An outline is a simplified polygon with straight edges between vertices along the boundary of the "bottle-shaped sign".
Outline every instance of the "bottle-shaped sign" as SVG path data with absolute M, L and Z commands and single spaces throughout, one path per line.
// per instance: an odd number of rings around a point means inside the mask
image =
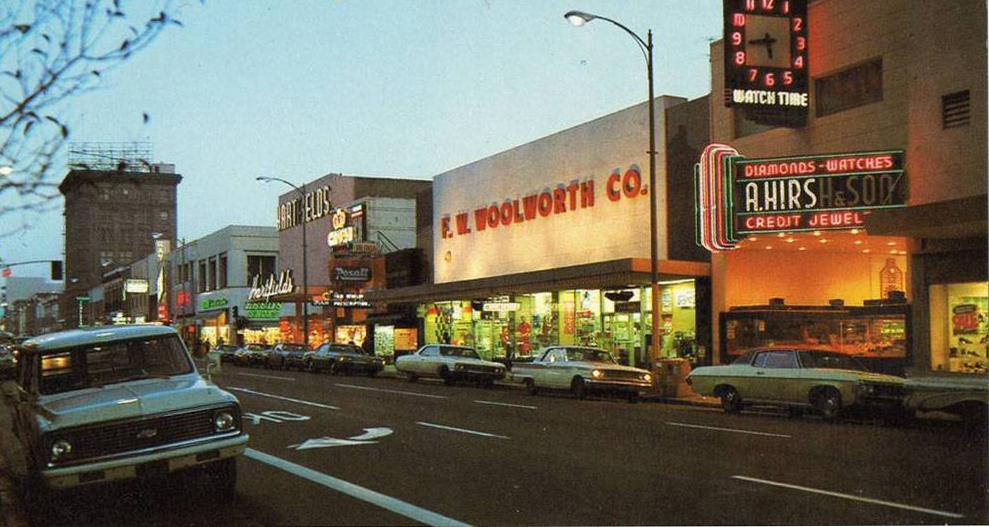
M 894 258 L 887 258 L 886 263 L 880 272 L 880 276 L 881 298 L 885 299 L 889 298 L 890 291 L 904 291 L 904 282 L 903 271 L 897 266 Z

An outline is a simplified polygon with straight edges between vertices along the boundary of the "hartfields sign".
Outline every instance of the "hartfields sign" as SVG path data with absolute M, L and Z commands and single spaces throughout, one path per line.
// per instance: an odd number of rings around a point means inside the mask
M 295 287 L 291 270 L 284 270 L 280 272 L 277 281 L 272 273 L 264 284 L 260 284 L 260 276 L 255 276 L 253 280 L 252 287 L 248 295 L 248 301 L 259 301 L 270 302 L 271 296 L 294 293 Z

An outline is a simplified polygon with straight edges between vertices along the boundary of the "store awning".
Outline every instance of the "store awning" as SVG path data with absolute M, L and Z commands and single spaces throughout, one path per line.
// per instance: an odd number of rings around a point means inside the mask
M 465 299 L 515 294 L 527 294 L 551 291 L 578 289 L 608 289 L 649 284 L 651 272 L 650 259 L 630 258 L 553 269 L 438 284 L 428 284 L 396 289 L 375 291 L 366 293 L 367 299 L 373 303 L 403 303 Z M 706 262 L 659 260 L 658 265 L 659 281 L 667 281 L 710 276 L 710 264 Z
M 987 208 L 989 201 L 986 194 L 983 195 L 894 209 L 889 209 L 874 211 L 865 217 L 865 228 L 869 235 L 884 235 L 907 236 L 917 238 L 963 238 L 987 235 Z

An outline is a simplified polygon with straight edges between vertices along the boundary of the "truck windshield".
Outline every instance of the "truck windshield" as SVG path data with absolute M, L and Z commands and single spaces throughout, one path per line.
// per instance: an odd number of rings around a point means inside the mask
M 165 378 L 194 371 L 187 354 L 178 338 L 173 336 L 164 336 L 99 343 L 68 349 L 46 351 L 41 354 L 41 371 L 39 391 L 43 394 L 52 394 L 148 378 Z

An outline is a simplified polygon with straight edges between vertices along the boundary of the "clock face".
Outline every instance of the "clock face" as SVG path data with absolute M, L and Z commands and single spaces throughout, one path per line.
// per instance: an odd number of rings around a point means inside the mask
M 724 0 L 725 64 L 726 87 L 731 90 L 754 90 L 778 92 L 807 93 L 808 71 L 807 63 L 808 47 L 807 0 Z

